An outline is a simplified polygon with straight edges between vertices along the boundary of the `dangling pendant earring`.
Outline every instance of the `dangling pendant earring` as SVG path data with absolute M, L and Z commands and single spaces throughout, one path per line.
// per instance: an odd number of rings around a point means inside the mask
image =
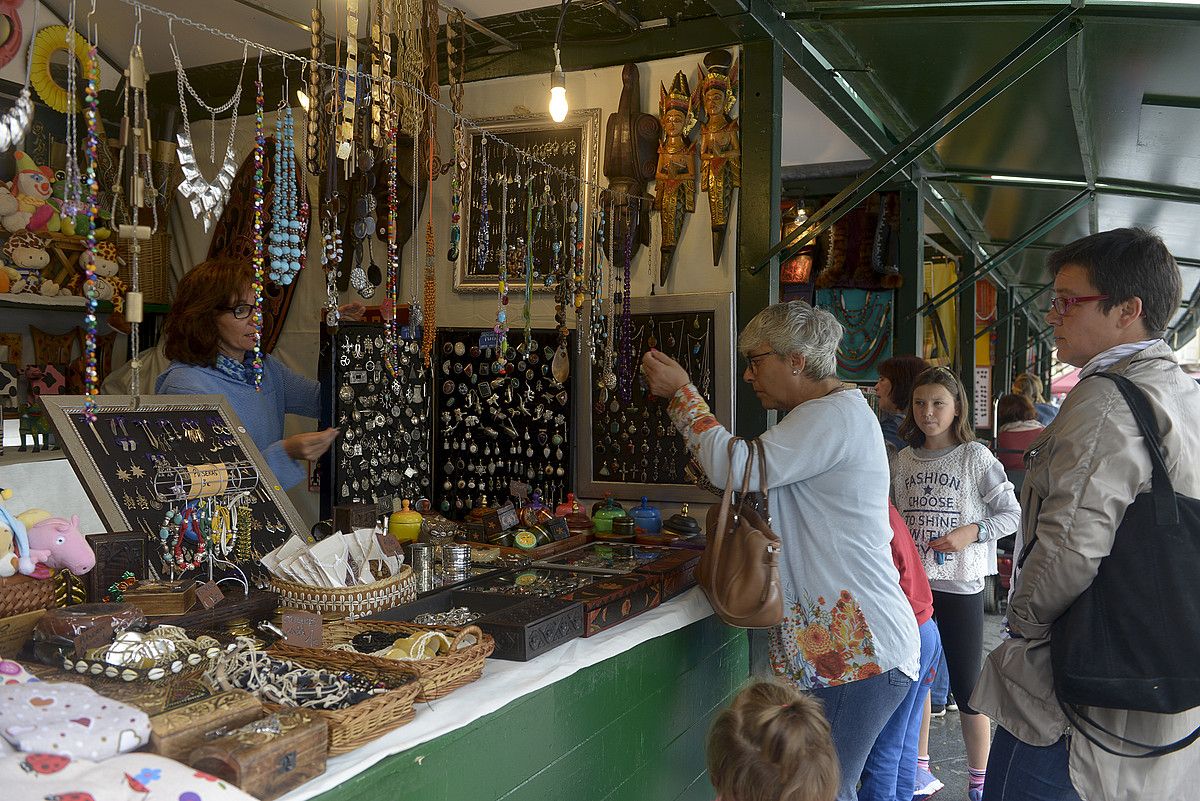
M 794 369 L 792 372 L 792 376 L 793 374 L 794 376 L 799 374 L 799 371 Z

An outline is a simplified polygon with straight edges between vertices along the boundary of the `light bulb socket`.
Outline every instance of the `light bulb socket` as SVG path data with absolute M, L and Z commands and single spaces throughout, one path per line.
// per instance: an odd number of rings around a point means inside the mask
M 556 66 L 556 68 L 552 74 L 551 79 L 551 88 L 563 88 L 565 91 L 565 74 L 560 67 Z

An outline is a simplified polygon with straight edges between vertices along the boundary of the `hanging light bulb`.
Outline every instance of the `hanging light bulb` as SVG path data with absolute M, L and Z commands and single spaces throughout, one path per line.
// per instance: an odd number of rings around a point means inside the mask
M 559 123 L 563 122 L 569 110 L 565 85 L 565 75 L 561 67 L 559 47 L 556 43 L 554 47 L 555 59 L 555 67 L 551 77 L 551 90 L 548 111 L 554 122 Z

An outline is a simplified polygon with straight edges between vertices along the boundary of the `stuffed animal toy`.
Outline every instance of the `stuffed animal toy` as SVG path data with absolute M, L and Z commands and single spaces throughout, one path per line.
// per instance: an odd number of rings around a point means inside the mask
M 2 219 L 6 230 L 15 231 L 23 228 L 33 231 L 58 232 L 61 227 L 61 220 L 56 210 L 50 203 L 54 173 L 49 167 L 38 167 L 24 151 L 17 150 L 13 153 L 18 172 L 8 184 L 8 189 L 17 202 L 18 210 Z
M 17 573 L 19 558 L 15 550 L 14 537 L 14 531 L 4 519 L 0 519 L 0 577 L 11 577 Z M 12 496 L 12 491 L 6 488 L 0 490 L 0 500 L 9 500 Z
M 97 299 L 113 302 L 114 312 L 122 313 L 124 296 L 128 288 L 124 280 L 117 276 L 122 261 L 118 255 L 116 245 L 110 242 L 100 242 L 95 249 L 95 258 L 93 268 L 96 278 L 95 290 Z M 78 260 L 80 273 L 68 285 L 79 294 L 83 295 L 84 274 L 87 251 L 80 253 Z
M 18 558 L 18 572 L 24 575 L 32 575 L 36 569 L 36 562 L 30 549 L 26 524 L 10 512 L 0 503 L 0 527 L 7 528 L 17 545 L 16 551 Z M 11 491 L 6 491 L 9 497 L 11 497 Z M 49 556 L 48 551 L 44 556 Z
M 29 509 L 17 516 L 25 524 L 32 554 L 45 556 L 37 560 L 52 569 L 65 569 L 77 576 L 84 575 L 95 566 L 96 560 L 94 552 L 79 528 L 79 516 L 73 515 L 70 520 L 53 516 L 48 512 L 38 509 Z
M 41 271 L 50 263 L 50 255 L 43 238 L 30 231 L 19 231 L 12 234 L 2 247 L 3 254 L 18 272 L 20 277 L 11 283 L 10 291 L 16 294 L 23 292 L 40 293 L 41 281 Z M 58 295 L 57 285 L 53 294 Z

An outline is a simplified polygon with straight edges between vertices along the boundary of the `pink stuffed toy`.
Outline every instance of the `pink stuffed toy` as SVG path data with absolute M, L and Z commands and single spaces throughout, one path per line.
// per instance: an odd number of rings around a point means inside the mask
M 27 527 L 30 550 L 35 559 L 54 569 L 65 569 L 77 576 L 87 573 L 95 566 L 96 560 L 94 552 L 79 529 L 79 517 L 74 514 L 69 521 L 63 518 L 49 517 Z

